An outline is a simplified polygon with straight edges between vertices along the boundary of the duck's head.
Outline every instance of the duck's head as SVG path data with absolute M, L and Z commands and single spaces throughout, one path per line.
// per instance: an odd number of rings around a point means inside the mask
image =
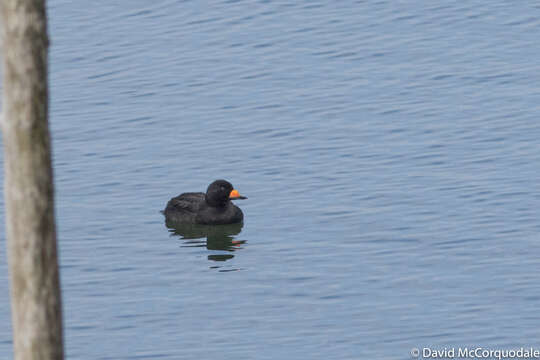
M 206 193 L 206 201 L 210 206 L 218 207 L 226 205 L 228 201 L 233 200 L 243 199 L 247 199 L 247 197 L 241 196 L 237 190 L 235 190 L 231 183 L 225 180 L 216 180 L 208 186 Z

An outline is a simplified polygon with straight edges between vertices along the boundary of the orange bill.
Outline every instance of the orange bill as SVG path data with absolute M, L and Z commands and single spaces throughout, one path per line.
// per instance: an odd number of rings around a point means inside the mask
M 239 190 L 233 189 L 230 193 L 229 197 L 231 200 L 246 199 L 248 198 L 243 196 L 237 191 Z

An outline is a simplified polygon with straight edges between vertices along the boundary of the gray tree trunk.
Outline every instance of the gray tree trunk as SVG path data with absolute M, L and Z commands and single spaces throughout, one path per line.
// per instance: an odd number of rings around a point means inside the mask
M 48 44 L 45 0 L 0 0 L 3 70 L 3 111 L 2 126 L 4 149 L 5 175 L 4 191 L 6 207 L 6 228 L 7 232 L 14 347 L 15 360 L 63 360 L 63 343 L 61 302 L 54 213 L 53 179 L 48 121 L 48 87 L 47 82 L 48 60 Z

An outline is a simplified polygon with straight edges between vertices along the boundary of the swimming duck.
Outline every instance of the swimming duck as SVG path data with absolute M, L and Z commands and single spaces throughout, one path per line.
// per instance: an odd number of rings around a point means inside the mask
M 202 224 L 207 225 L 234 224 L 243 222 L 243 214 L 240 208 L 233 204 L 230 200 L 247 199 L 243 196 L 226 180 L 216 180 L 208 186 L 206 193 L 198 192 L 190 192 L 182 194 L 169 200 L 163 213 L 167 222 L 179 224 Z

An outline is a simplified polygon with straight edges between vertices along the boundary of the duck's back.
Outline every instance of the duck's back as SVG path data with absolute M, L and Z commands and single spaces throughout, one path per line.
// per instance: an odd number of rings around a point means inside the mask
M 195 223 L 196 217 L 204 202 L 205 194 L 201 192 L 194 192 L 190 193 L 184 193 L 169 200 L 164 211 L 164 214 L 167 220 L 180 223 Z

